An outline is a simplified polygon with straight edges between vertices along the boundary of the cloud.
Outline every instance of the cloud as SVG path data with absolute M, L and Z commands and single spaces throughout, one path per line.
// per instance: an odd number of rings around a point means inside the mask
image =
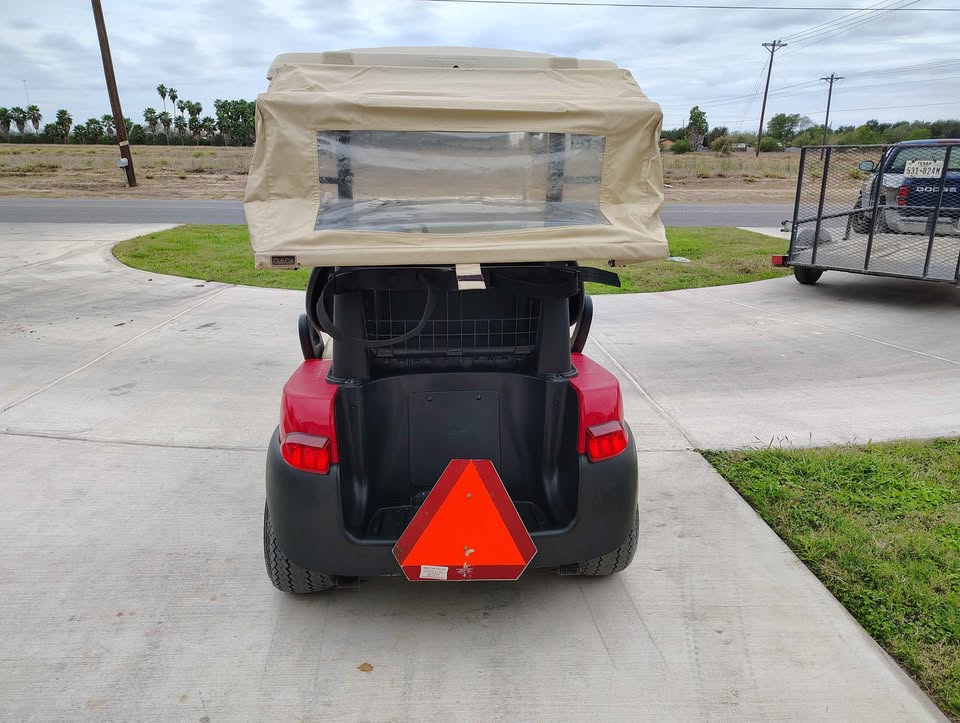
M 214 98 L 253 98 L 266 87 L 265 73 L 274 55 L 283 52 L 400 45 L 466 45 L 509 48 L 612 60 L 631 70 L 645 92 L 663 106 L 668 128 L 682 124 L 693 104 L 705 109 L 711 124 L 753 129 L 759 114 L 758 83 L 763 82 L 768 54 L 760 44 L 782 36 L 790 45 L 775 56 L 768 114 L 797 111 L 820 121 L 826 90 L 817 79 L 832 72 L 852 76 L 835 87 L 833 117 L 837 123 L 856 123 L 874 116 L 882 120 L 959 116 L 960 63 L 937 71 L 876 73 L 877 68 L 931 62 L 942 58 L 960 32 L 960 13 L 899 13 L 861 23 L 867 14 L 808 12 L 481 5 L 431 3 L 418 0 L 347 0 L 319 3 L 302 0 L 195 0 L 189 3 L 178 0 L 103 1 L 124 113 L 139 120 L 145 107 L 163 107 L 155 88 L 160 82 L 177 88 L 181 98 L 198 101 L 212 114 Z M 27 79 L 30 98 L 50 118 L 63 106 L 77 119 L 101 115 L 109 108 L 90 5 L 72 0 L 45 0 L 42 24 L 22 9 L 0 18 L 0 53 L 5 71 L 0 80 L 0 106 L 25 105 L 22 79 Z M 832 28 L 814 28 L 826 22 L 843 31 L 832 37 L 812 35 Z

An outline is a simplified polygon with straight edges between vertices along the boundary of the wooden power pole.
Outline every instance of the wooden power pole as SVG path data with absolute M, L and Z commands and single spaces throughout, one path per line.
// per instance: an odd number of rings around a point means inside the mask
M 772 42 L 761 44 L 769 51 L 770 56 L 763 100 L 762 105 L 755 157 L 758 157 L 760 153 L 760 148 L 763 132 L 763 125 L 772 70 L 773 61 L 775 52 L 781 48 L 786 47 L 786 43 L 777 40 Z
M 135 187 L 137 183 L 122 111 L 120 103 L 105 24 L 100 0 L 91 0 L 97 31 L 101 53 L 106 83 L 118 141 L 121 159 L 118 164 L 124 169 L 129 187 Z
M 832 97 L 832 90 L 834 82 L 844 79 L 842 76 L 837 76 L 833 73 L 828 77 L 826 77 L 819 79 L 829 83 L 828 97 L 827 102 L 825 118 L 823 129 L 823 136 L 822 145 L 826 145 L 829 125 L 829 116 Z

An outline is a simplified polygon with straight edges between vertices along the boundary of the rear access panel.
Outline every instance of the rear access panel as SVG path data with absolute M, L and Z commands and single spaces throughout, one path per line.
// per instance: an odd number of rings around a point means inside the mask
M 501 466 L 499 393 L 488 390 L 471 390 L 412 393 L 408 401 L 411 486 L 417 491 L 427 490 L 433 487 L 451 459 L 490 459 L 497 469 Z

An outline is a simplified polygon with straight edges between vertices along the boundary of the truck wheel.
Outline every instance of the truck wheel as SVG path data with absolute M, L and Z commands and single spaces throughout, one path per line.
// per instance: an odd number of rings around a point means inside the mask
M 819 269 L 810 267 L 798 266 L 793 266 L 794 276 L 799 283 L 806 285 L 811 285 L 816 283 L 821 277 L 823 273 L 823 269 Z
M 268 509 L 265 504 L 264 517 L 264 556 L 267 571 L 273 585 L 278 589 L 286 593 L 301 594 L 319 592 L 332 589 L 337 585 L 333 576 L 305 569 L 293 562 L 287 557 L 279 546 L 272 525 Z
M 639 513 L 638 508 L 635 512 L 635 519 L 631 530 L 627 537 L 618 548 L 604 555 L 578 564 L 578 574 L 582 576 L 606 576 L 620 572 L 628 567 L 634 557 L 638 543 L 639 529 Z
M 871 221 L 862 210 L 852 216 L 852 226 L 854 231 L 863 234 L 868 234 L 872 225 Z M 862 209 L 862 198 L 858 198 L 855 209 Z

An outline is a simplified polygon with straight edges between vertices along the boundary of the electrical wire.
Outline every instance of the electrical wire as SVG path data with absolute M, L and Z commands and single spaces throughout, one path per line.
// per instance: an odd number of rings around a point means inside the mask
M 553 0 L 420 0 L 424 2 L 470 4 L 528 5 L 545 6 L 598 7 L 628 7 L 670 9 L 738 10 L 789 11 L 822 11 L 835 12 L 863 10 L 866 8 L 818 6 L 795 6 L 692 4 L 616 2 L 557 1 Z M 960 12 L 960 7 L 913 8 L 905 7 L 896 10 L 935 12 Z
M 799 32 L 784 36 L 780 39 L 789 42 L 794 42 L 800 40 L 802 36 L 812 34 L 819 29 L 825 29 L 830 26 L 835 26 L 845 19 L 857 16 L 863 12 L 870 12 L 882 5 L 888 4 L 896 0 L 882 0 L 882 1 L 862 9 L 820 24 Z
M 817 44 L 864 24 L 883 18 L 890 14 L 899 10 L 904 10 L 913 5 L 917 4 L 920 0 L 911 0 L 905 5 L 886 9 L 877 10 L 867 17 L 848 22 L 830 31 L 811 35 L 803 38 L 800 45 L 796 45 L 792 50 L 787 51 L 784 55 L 790 55 Z

